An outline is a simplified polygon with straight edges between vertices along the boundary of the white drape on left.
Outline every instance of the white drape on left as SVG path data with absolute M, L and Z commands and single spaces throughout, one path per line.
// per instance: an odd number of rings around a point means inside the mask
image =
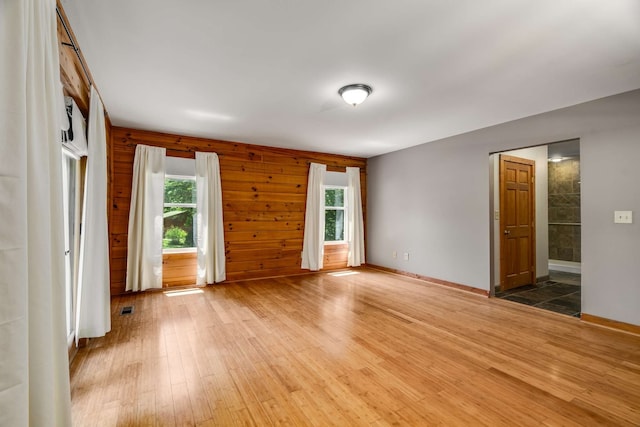
M 348 185 L 347 192 L 347 223 L 348 253 L 347 266 L 361 266 L 365 261 L 364 230 L 360 178 L 360 169 L 357 167 L 346 167 Z
M 103 105 L 97 92 L 92 85 L 91 90 L 88 131 L 88 154 L 84 192 L 83 227 L 81 238 L 79 264 L 79 275 L 76 308 L 76 344 L 79 339 L 103 336 L 111 330 L 110 297 L 109 244 L 107 218 L 107 183 L 106 134 Z
M 323 266 L 325 216 L 324 179 L 326 171 L 326 165 L 321 164 L 311 163 L 309 171 L 306 204 L 304 233 L 302 257 L 302 268 L 314 271 L 320 270 Z
M 197 285 L 205 285 L 220 282 L 226 280 L 224 232 L 221 182 L 219 160 L 216 153 L 195 152 L 196 178 L 196 188 L 197 198 L 196 202 L 197 220 Z
M 0 261 L 0 426 L 71 426 L 69 377 L 65 313 L 65 300 L 61 149 L 60 139 L 62 94 L 60 86 L 58 42 L 56 28 L 56 2 L 52 0 L 5 0 L 0 3 L 0 138 Z
M 162 251 L 165 163 L 166 149 L 138 144 L 135 151 L 131 201 L 128 228 L 128 244 L 126 286 L 126 291 L 141 291 L 152 288 L 162 288 Z

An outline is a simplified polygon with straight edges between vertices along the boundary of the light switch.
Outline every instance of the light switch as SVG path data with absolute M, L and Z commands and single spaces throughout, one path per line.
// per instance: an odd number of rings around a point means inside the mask
M 632 211 L 615 211 L 614 214 L 614 223 L 632 223 Z

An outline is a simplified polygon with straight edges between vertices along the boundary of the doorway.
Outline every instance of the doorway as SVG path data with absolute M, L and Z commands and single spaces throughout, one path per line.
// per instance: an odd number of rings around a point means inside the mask
M 580 198 L 580 145 L 578 139 L 522 149 L 492 154 L 490 158 L 491 170 L 491 242 L 492 248 L 491 295 L 497 297 L 573 316 L 579 316 L 581 309 L 581 261 Z M 529 159 L 535 162 L 535 237 L 536 241 L 535 260 L 535 280 L 530 283 L 519 287 L 503 288 L 501 276 L 502 263 L 500 254 L 504 229 L 501 225 L 502 213 L 499 190 L 500 155 L 504 155 Z

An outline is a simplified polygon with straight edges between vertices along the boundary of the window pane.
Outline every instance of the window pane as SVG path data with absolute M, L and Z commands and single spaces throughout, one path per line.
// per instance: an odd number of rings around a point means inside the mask
M 195 247 L 196 232 L 195 227 L 196 223 L 195 219 L 196 211 L 195 207 L 164 207 L 164 214 L 163 248 L 190 248 Z
M 196 191 L 195 180 L 191 179 L 169 178 L 165 178 L 165 184 L 164 203 L 196 203 Z
M 78 161 L 63 153 L 62 158 L 63 198 L 64 230 L 65 258 L 65 289 L 67 337 L 70 337 L 74 331 L 74 301 L 73 297 L 75 290 L 76 261 L 77 257 L 75 252 L 77 238 L 76 231 L 76 179 Z
M 344 241 L 344 210 L 325 210 L 325 241 Z
M 344 207 L 344 189 L 340 188 L 334 189 L 325 189 L 325 205 L 332 207 Z

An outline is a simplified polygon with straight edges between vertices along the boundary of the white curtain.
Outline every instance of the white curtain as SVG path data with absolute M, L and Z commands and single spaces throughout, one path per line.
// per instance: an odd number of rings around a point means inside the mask
M 226 277 L 222 197 L 219 160 L 216 153 L 210 153 L 196 152 L 195 160 L 196 168 L 196 183 L 197 199 L 196 203 L 197 217 L 197 285 L 204 285 L 224 281 Z
M 165 162 L 166 148 L 152 147 L 138 144 L 135 152 L 131 201 L 128 228 L 128 247 L 126 285 L 126 291 L 140 291 L 152 288 L 162 288 L 162 250 Z
M 65 316 L 64 247 L 60 140 L 62 95 L 60 85 L 56 24 L 55 0 L 5 0 L 0 3 L 0 128 L 0 242 L 0 426 L 48 425 L 71 426 L 69 376 Z
M 347 227 L 348 249 L 348 255 L 347 266 L 361 266 L 365 261 L 364 230 L 362 204 L 360 180 L 360 169 L 356 167 L 346 167 L 348 185 L 347 192 Z
M 323 268 L 324 234 L 325 220 L 324 179 L 327 165 L 311 163 L 309 172 L 306 203 L 305 222 L 302 258 L 302 268 L 317 271 Z
M 107 172 L 106 149 L 106 133 L 103 104 L 93 85 L 91 91 L 88 130 L 88 154 L 84 192 L 84 202 L 80 248 L 79 269 L 76 309 L 76 344 L 80 338 L 101 337 L 111 330 L 110 297 L 109 244 L 107 218 Z

